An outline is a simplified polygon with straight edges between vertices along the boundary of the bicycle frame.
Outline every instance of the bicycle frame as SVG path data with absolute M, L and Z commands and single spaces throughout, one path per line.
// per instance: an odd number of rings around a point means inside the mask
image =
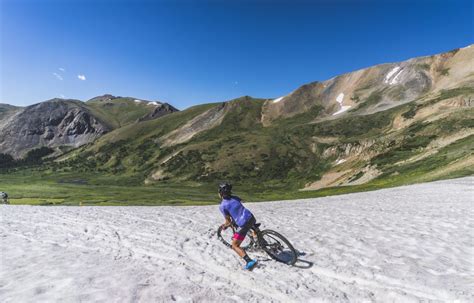
M 264 240 L 261 235 L 261 230 L 259 229 L 260 223 L 256 223 L 250 230 L 247 234 L 251 241 L 249 248 L 257 248 L 262 249 L 263 245 L 262 245 Z

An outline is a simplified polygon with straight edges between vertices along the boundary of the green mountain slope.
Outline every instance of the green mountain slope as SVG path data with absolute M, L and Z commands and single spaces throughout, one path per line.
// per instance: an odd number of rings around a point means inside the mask
M 225 179 L 251 184 L 258 182 L 270 186 L 313 189 L 342 185 L 356 185 L 383 180 L 387 182 L 412 182 L 442 178 L 472 173 L 472 146 L 474 108 L 457 104 L 459 100 L 474 95 L 474 89 L 465 88 L 460 90 L 444 91 L 436 97 L 415 103 L 404 104 L 387 110 L 363 116 L 350 115 L 333 120 L 313 122 L 324 108 L 317 106 L 305 113 L 277 121 L 268 126 L 263 126 L 261 114 L 265 100 L 244 97 L 222 104 L 211 104 L 199 106 L 152 121 L 144 122 L 118 129 L 102 137 L 92 145 L 83 148 L 63 158 L 64 164 L 78 169 L 95 170 L 124 175 L 139 175 L 145 183 L 157 183 L 169 180 L 174 182 L 185 181 L 212 182 Z M 219 115 L 218 124 L 213 124 Z

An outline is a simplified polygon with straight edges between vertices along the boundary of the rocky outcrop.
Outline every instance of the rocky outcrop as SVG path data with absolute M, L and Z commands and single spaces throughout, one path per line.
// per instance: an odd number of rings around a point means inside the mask
M 161 117 L 174 112 L 178 111 L 178 109 L 167 103 L 162 103 L 154 102 L 156 103 L 155 107 L 153 111 L 138 119 L 138 122 L 152 120 Z
M 366 139 L 355 142 L 347 143 L 341 143 L 332 145 L 328 147 L 323 150 L 321 155 L 324 159 L 335 158 L 339 160 L 339 161 L 344 160 L 344 161 L 351 158 L 356 158 L 359 160 L 368 160 L 386 151 L 392 147 L 398 146 L 403 138 L 401 137 L 393 137 L 389 135 L 378 139 Z
M 54 99 L 27 107 L 17 112 L 4 120 L 0 126 L 0 153 L 6 153 L 11 155 L 16 158 L 20 158 L 30 150 L 41 146 L 56 147 L 65 145 L 75 147 L 91 142 L 109 130 L 109 128 L 90 112 L 90 111 L 81 101 L 71 100 Z

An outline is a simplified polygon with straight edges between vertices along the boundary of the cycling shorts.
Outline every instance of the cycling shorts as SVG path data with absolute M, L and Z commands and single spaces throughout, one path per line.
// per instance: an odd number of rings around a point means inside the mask
M 253 227 L 256 222 L 256 220 L 254 216 L 252 216 L 242 227 L 238 227 L 235 231 L 233 238 L 234 239 L 242 241 L 244 240 L 246 235 L 251 228 Z

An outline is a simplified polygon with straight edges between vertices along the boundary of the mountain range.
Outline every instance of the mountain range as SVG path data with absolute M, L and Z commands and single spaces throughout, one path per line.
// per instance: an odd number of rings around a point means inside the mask
M 147 101 L 130 97 L 100 96 L 84 102 L 77 100 L 54 99 L 25 107 L 0 104 L 0 153 L 20 159 L 36 148 L 47 147 L 51 149 L 43 165 L 54 170 L 68 170 L 127 175 L 145 183 L 195 181 L 204 183 L 219 180 L 231 180 L 249 184 L 264 183 L 267 187 L 284 186 L 302 190 L 313 190 L 328 187 L 367 184 L 384 185 L 405 184 L 474 174 L 474 47 L 468 46 L 440 54 L 412 59 L 402 62 L 378 65 L 341 75 L 325 81 L 305 84 L 287 95 L 276 98 L 254 98 L 247 96 L 228 101 L 198 105 L 181 111 L 166 103 Z
M 22 108 L 0 103 L 0 152 L 11 155 L 16 158 L 21 158 L 30 150 L 40 147 L 56 148 L 58 153 L 92 142 L 104 134 L 131 123 L 153 119 L 178 110 L 167 103 L 145 101 L 126 97 L 117 97 L 110 95 L 103 95 L 84 102 L 71 99 L 53 99 Z

